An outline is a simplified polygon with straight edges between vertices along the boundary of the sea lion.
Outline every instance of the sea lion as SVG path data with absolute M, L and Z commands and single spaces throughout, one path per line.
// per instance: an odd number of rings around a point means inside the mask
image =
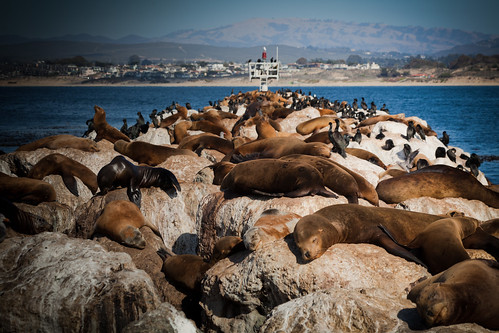
M 237 236 L 224 236 L 219 239 L 215 244 L 210 260 L 210 264 L 213 265 L 219 261 L 230 256 L 235 253 L 241 251 L 245 249 L 243 239 Z
M 214 134 L 219 136 L 221 132 L 225 136 L 223 137 L 229 140 L 232 139 L 232 134 L 225 126 L 216 124 L 210 121 L 206 120 L 199 120 L 197 121 L 193 121 L 190 130 L 197 131 L 201 131 Z
M 243 238 L 245 247 L 249 250 L 254 251 L 261 247 L 264 244 L 279 239 L 281 239 L 293 232 L 295 225 L 301 217 L 300 215 L 293 213 L 284 213 L 274 209 L 269 209 L 271 210 L 264 211 L 260 217 L 251 228 L 250 228 L 244 233 Z
M 370 162 L 386 170 L 387 166 L 383 163 L 379 157 L 375 155 L 375 154 L 363 149 L 357 148 L 346 148 L 345 151 L 349 154 L 365 160 Z
M 230 162 L 222 161 L 214 164 L 208 167 L 213 170 L 214 174 L 213 184 L 216 185 L 221 185 L 222 181 L 224 178 L 232 169 L 236 164 Z
M 184 138 L 189 137 L 189 135 L 187 131 L 191 128 L 192 124 L 192 122 L 188 121 L 182 121 L 175 125 L 174 130 L 174 143 L 180 143 Z
M 302 154 L 329 157 L 331 156 L 330 148 L 325 144 L 316 142 L 306 143 L 298 138 L 288 137 L 274 137 L 255 141 L 244 144 L 236 148 L 230 153 L 226 155 L 223 160 L 237 163 L 241 161 L 259 158 L 279 158 L 283 156 L 294 154 Z
M 40 148 L 45 148 L 49 149 L 54 150 L 62 148 L 72 148 L 88 152 L 95 152 L 99 151 L 99 149 L 94 141 L 86 138 L 80 138 L 72 135 L 66 134 L 59 134 L 61 135 L 56 135 L 45 137 L 27 144 L 19 146 L 15 151 L 33 151 Z
M 349 203 L 358 203 L 358 199 L 360 192 L 357 182 L 353 176 L 343 168 L 336 163 L 329 159 L 324 157 L 308 155 L 293 155 L 288 155 L 280 158 L 280 160 L 292 162 L 301 162 L 306 163 L 316 168 L 322 174 L 324 185 L 336 193 L 337 193 L 346 197 Z
M 470 200 L 479 200 L 494 208 L 499 208 L 499 193 L 492 191 L 480 183 L 477 179 L 467 172 L 445 165 L 433 165 L 409 173 L 398 177 L 384 180 L 378 183 L 376 190 L 378 192 L 379 198 L 387 203 L 398 203 L 408 199 L 426 196 L 439 199 L 449 197 L 461 197 Z
M 418 255 L 428 267 L 428 270 L 433 274 L 439 273 L 459 262 L 469 259 L 471 258 L 464 248 L 462 240 L 471 235 L 475 232 L 479 224 L 478 220 L 465 217 L 451 217 L 438 220 L 430 224 L 407 245 L 409 248 L 418 249 Z
M 303 122 L 297 125 L 296 128 L 296 132 L 302 135 L 306 135 L 317 132 L 321 129 L 327 127 L 332 122 L 336 119 L 338 119 L 337 117 L 329 116 L 321 116 Z M 346 129 L 347 128 L 343 129 L 344 125 L 341 130 L 345 131 Z
M 105 110 L 95 104 L 94 109 L 95 113 L 93 119 L 95 130 L 97 134 L 95 141 L 99 141 L 105 139 L 113 143 L 119 140 L 123 140 L 130 143 L 130 138 L 119 130 L 113 127 L 107 123 L 106 119 L 106 115 Z
M 61 176 L 64 183 L 70 192 L 76 196 L 79 196 L 75 177 L 77 177 L 91 190 L 92 194 L 95 194 L 98 188 L 97 177 L 94 172 L 84 165 L 61 154 L 55 153 L 46 156 L 37 162 L 33 167 L 28 174 L 29 179 L 30 178 L 42 180 L 46 175 L 56 174 Z
M 178 121 L 180 119 L 187 119 L 188 113 L 188 111 L 186 107 L 181 106 L 177 104 L 175 107 L 177 111 L 177 113 L 170 116 L 164 119 L 160 122 L 159 127 L 164 128 L 165 128 L 172 125 Z
M 259 159 L 238 163 L 224 178 L 220 188 L 221 190 L 244 195 L 255 194 L 259 194 L 275 196 L 297 197 L 318 194 L 327 197 L 338 198 L 335 194 L 325 189 L 322 177 L 319 171 L 311 165 L 300 162 L 290 162 L 274 159 Z
M 15 231 L 26 234 L 36 234 L 47 231 L 53 231 L 53 226 L 49 223 L 43 218 L 39 216 L 22 210 L 15 205 L 8 199 L 2 195 L 0 195 L 0 213 L 4 215 L 8 220 L 10 225 Z
M 331 246 L 337 243 L 370 243 L 383 247 L 390 253 L 425 266 L 424 259 L 423 261 L 410 251 L 407 245 L 417 238 L 432 223 L 442 219 L 442 216 L 414 212 L 390 208 L 368 207 L 351 204 L 341 204 L 326 207 L 300 219 L 296 225 L 293 233 L 295 241 L 301 253 L 304 260 L 312 260 L 318 258 Z M 425 257 L 433 256 L 433 262 L 447 262 L 446 253 L 442 250 L 447 249 L 451 251 L 460 250 L 461 246 L 455 246 L 444 244 L 452 236 L 456 239 L 460 237 L 461 233 L 457 232 L 456 226 L 452 224 L 449 232 L 447 228 L 443 222 L 444 227 L 440 227 L 441 235 L 427 236 L 425 244 L 416 244 L 425 247 Z M 472 218 L 468 220 L 474 223 Z
M 499 288 L 499 264 L 493 261 L 485 260 L 467 260 L 457 264 L 446 270 L 415 285 L 408 294 L 407 298 L 416 304 L 418 313 L 428 326 L 445 326 L 463 323 L 476 323 L 488 329 L 495 330 L 499 329 Z
M 122 140 L 117 140 L 114 145 L 114 150 L 130 158 L 139 163 L 147 164 L 153 166 L 160 164 L 170 157 L 178 155 L 193 156 L 199 156 L 193 152 L 187 149 L 181 149 L 153 144 L 146 142 L 138 141 L 130 142 L 126 142 Z
M 37 205 L 42 202 L 51 202 L 56 200 L 56 191 L 52 185 L 43 181 L 35 179 L 23 177 L 12 177 L 0 172 L 0 193 L 12 202 L 24 202 L 33 205 Z
M 137 166 L 127 160 L 122 156 L 116 156 L 110 163 L 101 168 L 97 176 L 97 181 L 102 194 L 106 194 L 110 190 L 119 187 L 127 187 L 127 194 L 131 202 L 135 203 L 139 208 L 141 205 L 141 193 L 140 188 L 145 187 L 158 187 L 167 192 L 172 189 L 177 193 L 181 191 L 180 185 L 174 174 L 170 171 L 164 168 L 144 166 Z
M 186 137 L 179 144 L 178 149 L 187 149 L 195 152 L 199 155 L 203 149 L 213 149 L 218 151 L 224 154 L 230 153 L 234 148 L 233 142 L 210 133 L 203 133 L 198 135 Z
M 152 224 L 149 220 L 144 217 L 137 205 L 129 201 L 121 200 L 117 200 L 107 203 L 101 215 L 97 218 L 94 232 L 103 234 L 109 237 L 115 241 L 126 245 L 140 249 L 144 249 L 146 244 L 145 240 L 142 235 L 139 229 L 144 226 L 148 226 L 154 233 L 161 237 L 162 237 L 157 227 Z

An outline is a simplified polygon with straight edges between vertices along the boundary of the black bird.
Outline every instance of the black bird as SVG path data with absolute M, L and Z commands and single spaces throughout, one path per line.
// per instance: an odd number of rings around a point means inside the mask
M 452 149 L 447 150 L 446 155 L 447 153 L 448 158 L 453 162 L 456 162 L 456 149 L 454 148 L 450 148 Z
M 416 127 L 416 131 L 417 133 L 424 142 L 426 140 L 426 136 L 422 127 L 420 124 L 417 124 Z
M 383 133 L 384 130 L 382 129 L 380 129 L 380 131 L 378 135 L 377 134 L 375 138 L 379 140 L 382 140 L 385 136 Z
M 380 108 L 380 110 L 385 112 L 387 113 L 390 111 L 388 110 L 390 109 L 386 108 L 386 104 L 382 104 L 384 105 Z
M 121 128 L 120 127 L 120 132 L 121 132 L 126 135 L 128 135 L 128 129 L 127 120 L 125 117 L 123 120 L 123 124 Z
M 412 149 L 410 145 L 408 144 L 404 144 L 403 150 L 404 154 L 404 157 L 407 159 L 412 151 Z
M 353 140 L 359 144 L 360 144 L 362 140 L 362 136 L 359 129 L 357 129 L 356 133 L 353 138 Z
M 405 137 L 403 136 L 406 140 L 410 141 L 411 138 L 413 138 L 416 132 L 416 127 L 415 129 L 414 124 L 412 120 L 408 122 L 408 125 L 406 135 Z
M 186 104 L 186 108 L 190 110 L 191 109 L 192 109 L 191 105 L 188 101 Z
M 333 147 L 332 151 L 338 153 L 345 158 L 347 157 L 345 151 L 347 144 L 344 137 L 339 131 L 339 119 L 335 119 L 336 127 L 334 131 L 334 133 L 332 129 L 332 124 L 333 123 L 329 122 L 329 128 L 328 135 L 329 139 L 333 145 Z
M 397 163 L 405 170 L 408 171 L 413 167 L 413 163 L 414 159 L 418 154 L 420 149 L 416 149 L 414 152 L 409 144 L 404 144 L 403 152 L 404 154 L 405 160 L 402 162 Z
M 394 144 L 392 140 L 391 139 L 387 139 L 389 140 L 386 140 L 384 146 L 380 147 L 384 150 L 388 150 L 387 151 L 392 149 L 394 146 Z
M 154 126 L 154 128 L 158 128 L 159 127 L 159 123 L 156 114 L 157 116 L 157 109 L 154 109 L 149 116 Z
M 417 166 L 417 170 L 419 170 L 429 166 L 429 162 L 425 159 L 422 159 L 422 158 L 418 160 L 416 166 Z
M 443 131 L 443 136 L 440 138 L 439 139 L 446 147 L 449 143 L 449 135 L 445 132 L 447 131 Z
M 84 132 L 83 137 L 88 137 L 88 136 L 91 132 L 95 130 L 94 121 L 93 123 L 93 118 L 86 120 L 87 130 Z
M 354 98 L 354 100 L 352 104 L 352 108 L 355 112 L 356 110 L 357 112 L 358 108 L 357 100 L 358 102 L 357 98 Z
M 446 156 L 446 152 L 445 148 L 441 147 L 438 147 L 435 152 L 435 157 L 438 158 L 444 157 Z
M 481 165 L 481 161 L 478 155 L 474 153 L 472 153 L 470 157 L 467 160 L 465 164 L 466 166 L 471 168 L 472 165 L 476 165 L 477 168 Z
M 367 108 L 367 103 L 365 101 L 363 96 L 361 99 L 361 107 L 362 109 L 367 111 L 368 107 Z

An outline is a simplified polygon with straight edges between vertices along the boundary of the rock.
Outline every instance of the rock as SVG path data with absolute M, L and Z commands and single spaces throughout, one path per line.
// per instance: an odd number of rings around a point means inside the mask
M 338 199 L 319 196 L 308 196 L 296 198 L 282 197 L 252 196 L 241 196 L 231 199 L 224 199 L 224 192 L 215 192 L 204 197 L 200 204 L 200 209 L 196 218 L 197 224 L 197 233 L 199 237 L 199 254 L 204 257 L 208 257 L 212 252 L 214 244 L 219 237 L 228 236 L 237 236 L 242 237 L 245 232 L 251 227 L 265 210 L 270 209 L 276 209 L 304 216 L 312 213 L 324 207 L 335 204 L 347 203 L 347 199 L 341 195 Z M 362 200 L 362 204 L 370 204 Z
M 41 230 L 58 232 L 68 234 L 75 228 L 75 221 L 73 209 L 66 205 L 56 202 L 44 202 L 35 206 L 24 203 L 16 203 L 15 205 L 20 209 L 26 212 L 42 217 L 52 228 L 48 230 L 43 226 L 38 227 L 35 229 Z
M 298 111 L 293 112 L 285 118 L 279 121 L 283 132 L 293 133 L 297 133 L 296 130 L 296 126 L 301 123 L 310 120 L 314 118 L 320 117 L 320 112 L 316 109 L 312 107 L 308 107 Z
M 391 298 L 382 296 L 374 297 L 367 295 L 364 290 L 354 291 L 332 288 L 317 292 L 292 300 L 277 307 L 272 311 L 259 332 L 413 332 L 417 331 L 432 332 L 491 332 L 476 324 L 464 324 L 441 327 L 435 327 L 427 330 L 419 316 L 413 303 L 404 299 Z
M 56 201 L 60 203 L 69 207 L 73 212 L 79 205 L 83 204 L 93 197 L 93 195 L 89 188 L 77 177 L 75 177 L 77 184 L 78 196 L 76 196 L 69 191 L 63 181 L 61 175 L 48 175 L 42 179 L 53 186 L 56 192 L 57 196 Z
M 171 144 L 170 140 L 170 136 L 167 129 L 163 128 L 152 128 L 150 127 L 147 132 L 147 133 L 141 135 L 133 141 L 139 141 L 146 142 L 157 145 L 162 145 L 166 144 L 169 145 Z
M 379 181 L 379 177 L 378 175 L 384 171 L 384 169 L 368 161 L 349 154 L 347 154 L 347 158 L 343 158 L 340 154 L 332 153 L 330 159 L 337 163 L 338 163 L 352 171 L 357 173 L 363 177 L 371 184 L 376 187 Z
M 337 244 L 328 249 L 323 256 L 311 262 L 304 263 L 291 236 L 283 240 L 279 240 L 263 245 L 261 249 L 253 252 L 244 251 L 219 262 L 207 272 L 203 285 L 202 305 L 208 326 L 224 331 L 232 328 L 242 332 L 246 320 L 258 322 L 254 310 L 265 316 L 275 307 L 291 300 L 314 292 L 331 288 L 339 288 L 357 291 L 363 289 L 368 296 L 405 299 L 411 284 L 420 278 L 430 276 L 424 267 L 389 254 L 382 248 L 369 244 Z
M 483 221 L 495 218 L 499 218 L 499 210 L 488 206 L 482 202 L 477 200 L 470 200 L 462 198 L 447 198 L 439 199 L 428 197 L 420 197 L 406 200 L 398 204 L 395 208 L 399 208 L 419 212 L 436 215 L 445 214 L 451 211 L 463 212 L 467 216 Z
M 2 331 L 34 331 L 45 332 L 76 331 L 119 332 L 127 324 L 138 319 L 141 314 L 158 307 L 161 303 L 150 277 L 143 271 L 136 268 L 128 255 L 120 253 L 109 253 L 94 241 L 69 238 L 61 233 L 42 233 L 32 237 L 16 238 L 9 238 L 0 243 L 0 293 L 2 297 L 0 304 L 0 314 L 2 318 Z
M 207 166 L 214 164 L 206 158 L 194 156 L 190 156 L 174 155 L 162 163 L 157 166 L 167 169 L 173 173 L 176 177 L 179 182 L 185 181 L 186 182 L 192 182 L 195 178 L 198 171 Z
M 123 329 L 122 333 L 138 333 L 142 332 L 146 333 L 151 332 L 180 333 L 193 333 L 200 332 L 192 321 L 186 318 L 184 314 L 178 311 L 169 303 L 165 302 L 160 305 L 157 309 L 148 312 L 143 315 L 140 320 L 130 323 Z

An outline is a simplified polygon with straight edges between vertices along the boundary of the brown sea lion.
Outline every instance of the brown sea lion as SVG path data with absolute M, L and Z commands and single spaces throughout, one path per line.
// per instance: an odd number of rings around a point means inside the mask
M 244 195 L 253 194 L 263 194 L 265 195 L 295 197 L 318 194 L 324 196 L 338 198 L 335 194 L 325 189 L 320 171 L 308 164 L 299 162 L 290 162 L 274 159 L 258 159 L 240 163 L 235 166 L 224 178 L 221 185 L 221 190 Z
M 493 261 L 483 260 L 467 260 L 457 264 L 446 270 L 434 276 L 415 285 L 406 297 L 416 304 L 418 313 L 428 326 L 445 326 L 463 323 L 475 323 L 488 329 L 495 330 L 499 329 L 499 276 L 499 264 Z
M 439 273 L 457 263 L 471 258 L 464 248 L 462 240 L 471 235 L 474 234 L 479 224 L 478 220 L 465 217 L 452 217 L 438 220 L 430 224 L 409 243 L 407 247 L 419 250 L 418 256 L 428 267 L 429 271 L 433 274 Z
M 324 185 L 336 193 L 337 193 L 346 197 L 349 203 L 358 203 L 358 199 L 360 192 L 357 182 L 353 176 L 328 158 L 318 156 L 306 155 L 288 155 L 280 158 L 280 160 L 292 162 L 300 162 L 309 164 L 319 170 L 324 180 Z
M 237 162 L 257 158 L 279 158 L 283 156 L 294 154 L 302 154 L 329 157 L 331 154 L 331 149 L 326 144 L 320 143 L 306 143 L 297 138 L 291 137 L 277 137 L 275 138 L 269 138 L 255 141 L 244 144 L 236 148 L 223 159 L 225 161 Z
M 235 253 L 241 251 L 245 249 L 244 244 L 242 238 L 235 236 L 224 236 L 217 240 L 214 247 L 213 252 L 210 259 L 210 264 L 214 265 L 214 264 L 223 259 L 226 258 Z
M 56 200 L 56 192 L 54 188 L 51 184 L 40 180 L 23 177 L 12 177 L 0 172 L 0 193 L 12 202 L 24 202 L 33 205 L 37 205 L 42 202 L 51 202 Z
M 178 121 L 180 119 L 187 119 L 188 113 L 188 111 L 186 107 L 181 106 L 177 104 L 176 107 L 177 113 L 170 116 L 162 120 L 160 124 L 159 123 L 159 127 L 164 128 L 165 128 L 172 125 Z
M 188 132 L 187 131 L 191 128 L 192 124 L 192 122 L 188 121 L 182 121 L 175 125 L 174 130 L 174 143 L 179 143 L 185 138 L 189 136 Z
M 216 124 L 210 121 L 206 120 L 200 120 L 198 121 L 193 121 L 190 130 L 197 131 L 203 131 L 209 133 L 215 134 L 216 135 L 220 135 L 222 132 L 225 138 L 229 140 L 232 139 L 232 134 L 225 126 Z
M 418 246 L 424 248 L 424 257 L 433 256 L 432 263 L 440 262 L 437 268 L 444 269 L 453 264 L 454 256 L 448 259 L 446 251 L 459 251 L 463 248 L 459 241 L 462 235 L 467 236 L 471 231 L 477 220 L 462 217 L 454 219 L 469 220 L 462 224 L 451 222 L 441 223 L 436 227 L 430 229 L 420 240 L 424 240 L 425 244 L 419 244 L 417 237 L 424 232 L 426 228 L 436 221 L 441 220 L 442 216 L 413 212 L 390 208 L 368 207 L 352 204 L 343 204 L 326 207 L 302 218 L 296 225 L 293 233 L 295 241 L 301 253 L 304 260 L 312 260 L 321 256 L 328 248 L 337 243 L 370 243 L 383 247 L 390 253 L 425 266 L 425 262 L 410 251 L 408 246 L 414 239 Z M 487 240 L 495 237 L 487 234 L 477 235 Z M 430 234 L 433 229 L 439 230 L 437 234 Z M 470 234 L 475 236 L 475 231 Z M 499 245 L 495 250 L 499 249 Z
M 376 188 L 380 199 L 388 203 L 398 203 L 408 199 L 426 196 L 439 199 L 449 197 L 461 197 L 470 200 L 478 200 L 493 208 L 499 208 L 499 193 L 492 191 L 480 183 L 477 179 L 467 172 L 445 165 L 433 165 L 398 177 L 385 180 L 379 182 Z
M 264 244 L 276 240 L 281 239 L 293 232 L 295 225 L 301 217 L 300 215 L 293 213 L 283 213 L 274 209 L 269 209 L 271 210 L 264 211 L 260 217 L 251 228 L 246 231 L 243 236 L 245 247 L 249 250 L 254 251 L 261 247 Z
M 46 175 L 56 174 L 61 176 L 65 185 L 72 194 L 79 196 L 75 177 L 77 177 L 91 190 L 92 194 L 95 194 L 98 188 L 97 177 L 94 172 L 84 165 L 61 154 L 55 153 L 46 156 L 37 162 L 29 172 L 27 177 L 42 180 Z
M 175 175 L 170 171 L 164 168 L 144 166 L 137 166 L 127 160 L 122 156 L 116 156 L 111 162 L 100 169 L 96 178 L 102 194 L 106 194 L 108 191 L 118 187 L 127 187 L 127 194 L 131 202 L 135 203 L 139 208 L 141 205 L 141 193 L 140 188 L 153 187 L 158 187 L 167 192 L 172 189 L 177 193 L 182 190 Z
M 322 117 L 317 117 L 303 122 L 297 125 L 296 128 L 296 132 L 302 135 L 306 135 L 317 132 L 321 129 L 328 126 L 330 122 L 334 122 L 334 120 L 338 118 L 337 117 L 329 116 L 320 116 Z M 342 129 L 343 131 L 343 126 Z
M 218 151 L 224 154 L 230 153 L 234 148 L 232 141 L 225 139 L 210 133 L 205 133 L 187 137 L 179 143 L 178 149 L 187 149 L 195 152 L 199 155 L 203 149 L 213 149 Z
M 114 145 L 114 149 L 118 152 L 130 158 L 139 163 L 147 164 L 153 166 L 160 164 L 170 157 L 178 155 L 193 156 L 197 156 L 197 154 L 187 149 L 179 149 L 171 147 L 156 145 L 146 142 L 137 141 L 131 142 L 126 142 L 122 140 L 117 140 Z
M 232 169 L 236 164 L 230 162 L 222 161 L 209 166 L 213 170 L 214 174 L 213 184 L 216 185 L 221 185 L 222 182 L 224 178 Z
M 377 165 L 386 170 L 387 166 L 383 163 L 379 157 L 372 153 L 366 150 L 358 148 L 347 148 L 346 147 L 345 152 L 349 154 L 365 160 Z
M 108 124 L 106 120 L 106 115 L 105 110 L 95 104 L 94 109 L 95 113 L 93 119 L 95 130 L 97 134 L 95 141 L 99 141 L 105 139 L 113 143 L 119 140 L 123 140 L 129 143 L 130 138 L 117 129 Z
M 145 218 L 138 207 L 133 202 L 122 200 L 116 200 L 108 203 L 104 208 L 103 212 L 97 219 L 95 228 L 95 232 L 108 236 L 115 241 L 126 245 L 140 249 L 145 248 L 146 243 L 139 229 L 144 226 L 148 226 L 155 233 L 161 237 L 161 235 L 157 227 Z
M 327 144 L 330 144 L 331 142 L 329 138 L 329 134 L 328 131 L 322 131 L 324 132 L 320 132 L 313 134 L 304 140 L 304 141 L 308 143 L 313 142 L 319 142 Z
M 45 148 L 49 149 L 54 150 L 62 148 L 71 148 L 78 149 L 84 151 L 91 152 L 95 152 L 99 151 L 99 149 L 94 141 L 86 138 L 80 138 L 72 135 L 66 134 L 60 134 L 46 137 L 21 146 L 16 149 L 16 151 L 33 151 L 39 148 Z

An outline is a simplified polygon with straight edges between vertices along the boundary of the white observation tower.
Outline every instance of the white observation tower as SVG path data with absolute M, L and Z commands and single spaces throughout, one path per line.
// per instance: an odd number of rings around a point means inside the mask
M 276 47 L 276 59 L 271 58 L 268 62 L 267 57 L 266 47 L 263 47 L 262 58 L 255 62 L 249 61 L 248 63 L 249 77 L 250 81 L 253 79 L 260 79 L 260 91 L 268 91 L 268 83 L 270 79 L 279 79 L 279 71 L 281 66 L 278 60 L 278 47 Z

